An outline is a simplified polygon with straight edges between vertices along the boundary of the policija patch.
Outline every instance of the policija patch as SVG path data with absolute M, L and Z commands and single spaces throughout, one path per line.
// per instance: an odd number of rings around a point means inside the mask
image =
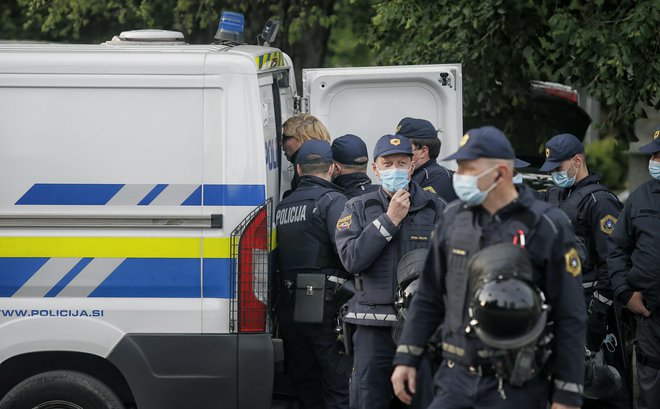
M 566 252 L 564 256 L 565 260 L 565 265 L 566 271 L 574 277 L 576 277 L 581 274 L 581 262 L 577 250 L 573 247 Z
M 617 221 L 617 219 L 611 215 L 607 215 L 601 219 L 600 222 L 600 230 L 604 233 L 608 235 L 612 235 L 611 234 Z
M 352 215 L 348 215 L 348 216 L 339 219 L 336 226 L 338 231 L 339 230 L 344 230 L 349 229 L 352 223 Z

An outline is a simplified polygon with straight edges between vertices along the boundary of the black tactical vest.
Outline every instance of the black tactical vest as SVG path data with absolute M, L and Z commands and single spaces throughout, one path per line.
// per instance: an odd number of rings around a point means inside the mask
M 474 348 L 480 344 L 475 333 L 469 330 L 468 323 L 468 309 L 469 303 L 476 289 L 469 286 L 470 280 L 467 269 L 468 262 L 472 255 L 484 247 L 503 242 L 509 242 L 519 245 L 522 235 L 528 244 L 533 238 L 536 226 L 543 214 L 554 206 L 547 203 L 535 200 L 530 208 L 521 208 L 519 213 L 515 216 L 503 221 L 499 229 L 489 232 L 488 237 L 484 234 L 478 220 L 478 214 L 462 203 L 454 215 L 446 214 L 445 219 L 453 219 L 453 223 L 447 226 L 447 269 L 445 281 L 446 288 L 445 303 L 446 308 L 444 325 L 442 331 L 442 348 L 444 357 L 467 366 L 489 361 Z
M 408 216 L 401 223 L 399 231 L 393 237 L 377 259 L 360 275 L 361 288 L 357 293 L 357 302 L 364 305 L 393 305 L 397 284 L 396 269 L 402 256 L 410 251 L 420 248 L 428 248 L 432 232 L 435 226 L 438 212 L 434 195 L 420 190 L 415 194 L 427 196 L 428 201 L 410 208 Z M 366 227 L 386 211 L 379 196 L 380 192 L 376 191 L 363 195 L 365 202 L 364 212 Z
M 332 200 L 342 194 L 331 188 L 317 185 L 308 188 L 307 185 L 301 185 L 289 196 L 280 202 L 275 213 L 275 220 L 277 231 L 279 266 L 282 279 L 289 280 L 295 280 L 296 273 L 305 272 L 310 273 L 326 269 L 342 269 L 340 261 L 329 238 L 325 220 L 321 218 L 320 213 L 326 214 L 325 209 L 322 213 L 318 207 L 324 203 L 327 207 Z

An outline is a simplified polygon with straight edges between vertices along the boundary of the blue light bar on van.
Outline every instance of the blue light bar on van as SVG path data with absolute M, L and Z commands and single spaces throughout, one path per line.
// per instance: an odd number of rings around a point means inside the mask
M 220 43 L 244 43 L 244 18 L 243 14 L 234 12 L 222 12 L 220 19 L 218 30 L 213 38 Z

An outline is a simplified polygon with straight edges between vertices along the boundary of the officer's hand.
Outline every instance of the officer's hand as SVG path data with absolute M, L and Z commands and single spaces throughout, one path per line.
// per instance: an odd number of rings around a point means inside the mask
M 635 314 L 642 315 L 645 317 L 650 317 L 651 313 L 645 306 L 643 302 L 642 293 L 639 291 L 635 291 L 630 299 L 626 305 L 627 309 Z
M 411 366 L 403 365 L 396 365 L 392 374 L 391 379 L 394 392 L 401 402 L 408 405 L 412 402 L 412 396 L 416 391 L 416 368 Z
M 394 225 L 399 225 L 401 221 L 405 218 L 408 212 L 410 205 L 410 192 L 400 189 L 391 198 L 387 212 L 387 215 Z
M 575 406 L 570 406 L 557 403 L 556 402 L 552 404 L 551 409 L 580 409 L 579 407 Z

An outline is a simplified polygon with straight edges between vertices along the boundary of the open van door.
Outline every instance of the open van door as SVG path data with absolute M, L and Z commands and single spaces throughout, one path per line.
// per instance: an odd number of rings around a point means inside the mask
M 303 99 L 301 105 L 301 110 L 312 114 L 321 120 L 328 128 L 333 138 L 349 133 L 357 135 L 363 139 L 367 145 L 370 159 L 377 139 L 382 135 L 395 133 L 398 122 L 405 117 L 411 117 L 427 119 L 440 130 L 439 135 L 442 142 L 440 158 L 449 155 L 458 149 L 458 144 L 462 136 L 462 77 L 460 64 L 430 65 L 313 69 L 303 69 Z M 448 167 L 455 167 L 453 160 Z

